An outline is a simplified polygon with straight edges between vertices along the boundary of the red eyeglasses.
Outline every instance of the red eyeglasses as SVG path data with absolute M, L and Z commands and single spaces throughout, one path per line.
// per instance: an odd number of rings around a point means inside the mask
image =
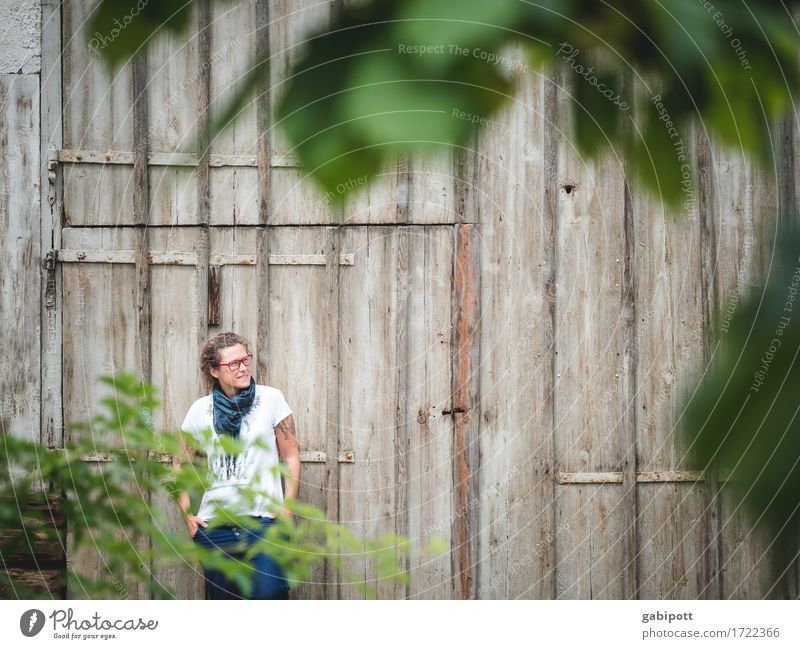
M 235 371 L 239 369 L 240 364 L 242 364 L 246 367 L 250 365 L 253 359 L 253 354 L 248 354 L 248 355 L 240 359 L 232 361 L 228 363 L 220 363 L 217 367 L 227 366 L 230 371 Z

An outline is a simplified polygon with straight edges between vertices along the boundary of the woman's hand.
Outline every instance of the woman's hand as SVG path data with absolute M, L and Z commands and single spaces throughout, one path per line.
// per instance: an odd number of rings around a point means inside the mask
M 198 528 L 201 526 L 205 528 L 208 527 L 208 523 L 202 519 L 197 516 L 191 515 L 185 517 L 185 522 L 188 532 L 193 539 L 195 535 Z
M 294 523 L 294 513 L 292 510 L 295 501 L 293 498 L 285 497 L 282 505 L 278 511 L 278 516 L 279 516 L 285 519 L 290 523 Z

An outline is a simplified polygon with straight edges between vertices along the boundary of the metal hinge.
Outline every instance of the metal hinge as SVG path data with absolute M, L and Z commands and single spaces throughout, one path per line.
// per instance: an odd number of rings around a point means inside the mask
M 56 179 L 58 164 L 58 152 L 53 149 L 48 152 L 48 202 L 52 210 L 56 201 Z
M 44 263 L 44 267 L 47 273 L 46 277 L 45 296 L 45 306 L 50 309 L 55 308 L 56 302 L 56 284 L 55 271 L 58 258 L 58 249 L 52 249 L 45 254 Z

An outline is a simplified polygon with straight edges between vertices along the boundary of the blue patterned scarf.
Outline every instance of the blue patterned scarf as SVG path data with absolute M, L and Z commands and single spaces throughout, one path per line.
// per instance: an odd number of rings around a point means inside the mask
M 230 434 L 233 438 L 238 438 L 241 426 L 242 419 L 250 410 L 253 404 L 256 392 L 255 387 L 255 381 L 252 376 L 249 387 L 236 394 L 231 400 L 222 390 L 217 383 L 213 389 L 213 420 L 214 428 L 220 435 L 224 433 Z

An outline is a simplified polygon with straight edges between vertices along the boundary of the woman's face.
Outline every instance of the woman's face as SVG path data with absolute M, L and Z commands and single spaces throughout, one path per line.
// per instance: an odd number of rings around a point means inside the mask
M 239 360 L 248 355 L 248 351 L 240 343 L 232 346 L 224 348 L 219 351 L 220 365 L 210 369 L 210 373 L 219 381 L 220 387 L 228 396 L 233 396 L 250 385 L 251 377 L 250 368 L 241 363 L 237 369 L 232 371 L 226 364 L 232 361 Z

